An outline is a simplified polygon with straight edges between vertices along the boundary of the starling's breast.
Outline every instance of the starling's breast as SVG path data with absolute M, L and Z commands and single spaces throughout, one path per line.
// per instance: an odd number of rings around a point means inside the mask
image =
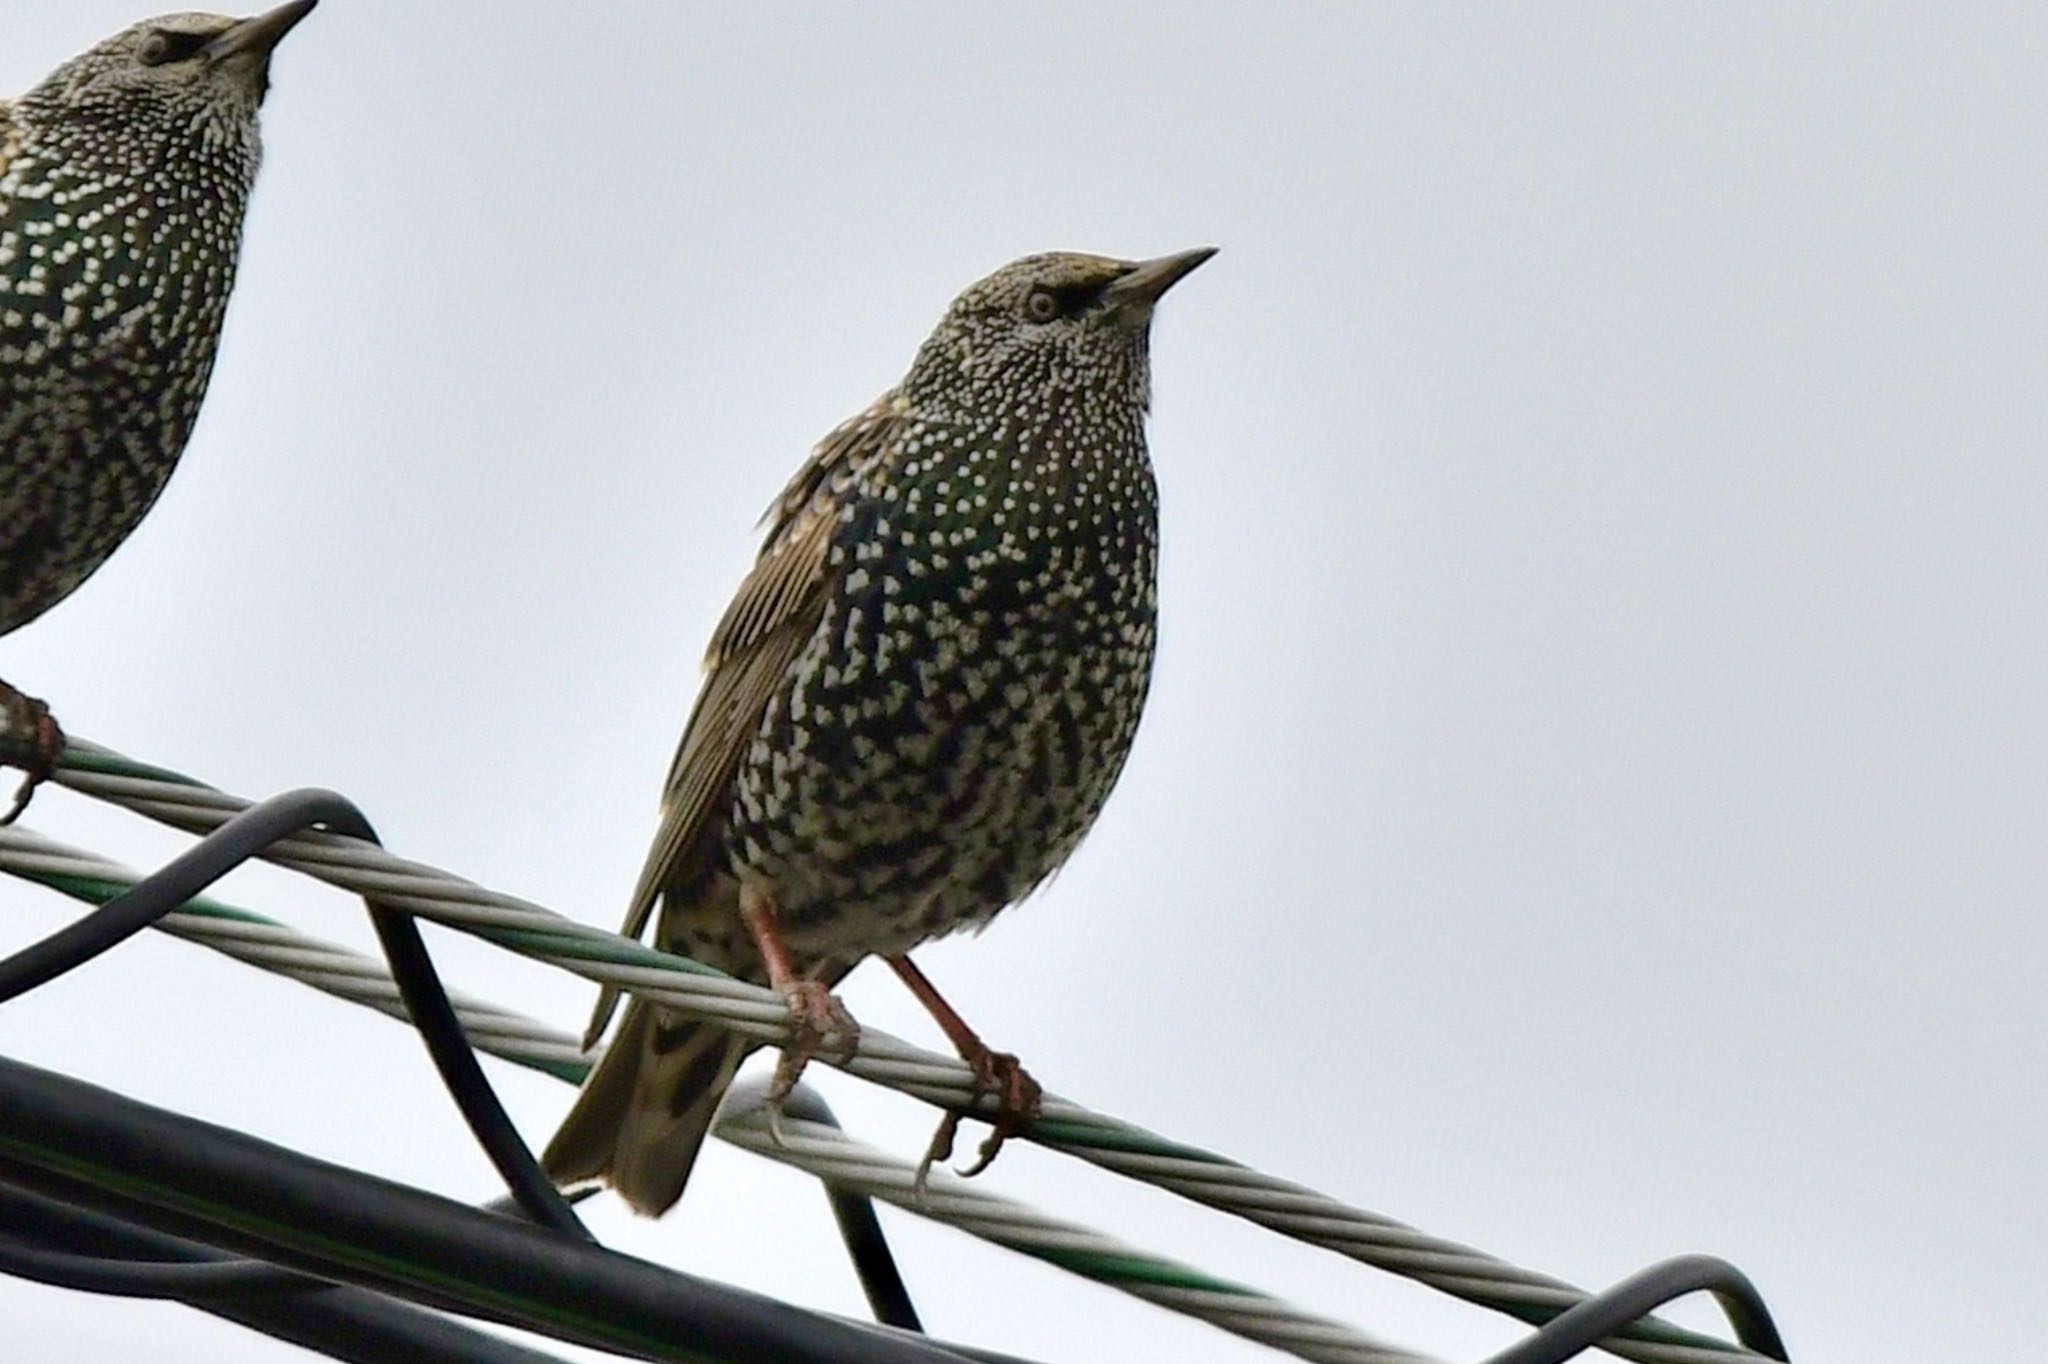
M 25 153 L 11 161 L 0 184 L 0 635 L 28 622 L 76 589 L 128 536 L 159 495 L 187 441 L 205 391 L 234 267 L 241 213 L 239 189 L 216 195 L 172 194 L 106 172 L 52 164 Z
M 1091 447 L 1021 448 L 1006 429 L 917 428 L 844 513 L 832 554 L 833 589 L 821 625 L 795 663 L 743 766 L 730 843 L 737 863 L 774 883 L 795 951 L 814 957 L 846 951 L 902 951 L 933 935 L 982 921 L 1032 888 L 1065 860 L 1100 810 L 1128 752 L 1150 676 L 1155 620 L 1156 500 L 1137 420 Z

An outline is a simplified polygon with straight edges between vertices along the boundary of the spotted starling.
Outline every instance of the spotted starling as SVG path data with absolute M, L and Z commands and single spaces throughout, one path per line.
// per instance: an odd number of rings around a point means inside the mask
M 887 957 L 999 1100 L 995 1144 L 1030 1116 L 1038 1091 L 1010 1055 L 991 1052 L 942 1001 L 905 954 L 930 938 L 983 924 L 1054 873 L 1090 829 L 1124 763 L 1148 688 L 1155 638 L 1156 489 L 1145 442 L 1149 323 L 1160 295 L 1214 252 L 1204 249 L 1137 263 L 1074 253 L 1028 256 L 970 287 L 953 302 L 898 387 L 823 439 L 768 512 L 766 544 L 710 641 L 706 677 L 667 781 L 660 826 L 622 931 L 637 938 L 658 902 L 657 944 L 783 993 L 797 1034 L 777 1078 L 781 1092 L 823 1043 L 850 1044 L 854 1027 L 829 988 L 866 956 Z M 751 1044 L 719 1028 L 637 1001 L 543 1158 L 561 1184 L 606 1180 L 638 1211 L 656 1215 L 677 1201 L 719 1100 Z M 617 1000 L 607 993 L 591 1026 L 594 1040 Z
M 0 636 L 35 619 L 82 584 L 135 528 L 161 491 L 186 444 L 208 382 L 236 263 L 243 216 L 260 157 L 258 118 L 273 48 L 316 4 L 297 0 L 250 20 L 182 12 L 139 23 L 65 63 L 20 99 L 0 103 Z M 62 736 L 40 703 L 0 683 L 0 758 L 31 768 L 20 801 L 58 755 Z

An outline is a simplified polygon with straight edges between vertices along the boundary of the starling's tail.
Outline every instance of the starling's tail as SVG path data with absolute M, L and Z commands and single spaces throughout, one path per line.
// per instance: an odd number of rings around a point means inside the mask
M 662 1016 L 656 1008 L 636 999 L 630 1004 L 616 1036 L 541 1158 L 544 1169 L 555 1182 L 564 1186 L 600 1179 L 610 1184 L 635 1211 L 652 1216 L 665 1211 L 678 1200 L 720 1102 L 739 1065 L 754 1044 L 718 1026 Z

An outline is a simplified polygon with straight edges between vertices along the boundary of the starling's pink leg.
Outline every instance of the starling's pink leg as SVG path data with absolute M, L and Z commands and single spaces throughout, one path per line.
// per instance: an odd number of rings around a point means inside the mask
M 1019 1063 L 1015 1054 L 993 1052 L 937 991 L 906 954 L 887 957 L 892 968 L 936 1020 L 958 1052 L 976 1073 L 978 1093 L 993 1093 L 999 1100 L 990 1135 L 980 1148 L 976 1162 L 961 1174 L 970 1178 L 988 1168 L 1009 1136 L 1022 1130 L 1037 1117 L 1042 1099 L 1042 1088 Z M 950 1111 L 942 1122 L 918 1168 L 916 1186 L 921 1195 L 931 1165 L 950 1157 L 961 1114 Z
M 0 682 L 0 727 L 0 763 L 20 766 L 27 772 L 7 812 L 0 816 L 0 826 L 11 824 L 25 810 L 37 785 L 51 775 L 65 748 L 65 737 L 44 703 Z
M 740 915 L 764 962 L 771 984 L 787 1001 L 792 1021 L 792 1037 L 783 1052 L 767 1098 L 776 1111 L 793 1089 L 806 1065 L 831 1040 L 842 1054 L 850 1056 L 860 1036 L 857 1023 L 824 984 L 801 977 L 794 968 L 778 924 L 771 894 L 754 883 L 743 882 L 740 895 Z

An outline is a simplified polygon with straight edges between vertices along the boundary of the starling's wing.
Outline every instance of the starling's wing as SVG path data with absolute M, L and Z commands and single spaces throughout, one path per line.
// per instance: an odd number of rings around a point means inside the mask
M 760 555 L 714 633 L 706 658 L 707 677 L 685 730 L 666 783 L 659 829 L 635 890 L 621 934 L 638 939 L 664 889 L 687 870 L 712 819 L 723 812 L 735 772 L 789 666 L 817 626 L 825 600 L 825 571 L 833 532 L 847 497 L 862 473 L 890 455 L 905 408 L 893 391 L 823 439 L 763 518 L 771 527 Z M 596 1040 L 617 1003 L 617 991 L 604 989 L 586 1035 L 586 1046 Z

